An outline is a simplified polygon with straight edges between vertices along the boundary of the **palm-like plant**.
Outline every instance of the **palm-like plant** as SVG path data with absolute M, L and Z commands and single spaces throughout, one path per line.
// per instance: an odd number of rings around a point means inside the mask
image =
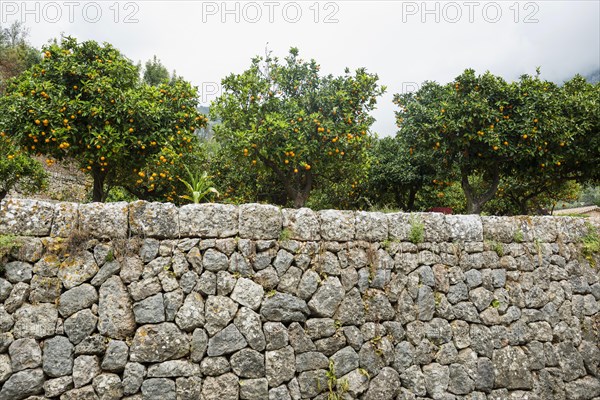
M 191 201 L 196 204 L 200 203 L 206 198 L 212 194 L 219 196 L 219 192 L 212 186 L 213 184 L 211 178 L 206 171 L 199 174 L 194 174 L 189 170 L 187 166 L 184 166 L 189 176 L 189 182 L 180 178 L 179 179 L 187 188 L 191 195 L 182 195 L 178 197 Z

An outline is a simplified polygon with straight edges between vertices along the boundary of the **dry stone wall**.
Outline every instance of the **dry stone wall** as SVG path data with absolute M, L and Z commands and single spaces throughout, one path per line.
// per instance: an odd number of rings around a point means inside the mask
M 254 204 L 237 206 L 218 204 L 176 206 L 158 203 L 73 204 L 11 199 L 0 204 L 0 232 L 4 254 L 0 284 L 0 400 L 39 399 L 156 399 L 251 400 L 322 399 L 405 400 L 600 399 L 600 287 L 598 255 L 582 251 L 582 238 L 598 227 L 598 222 L 556 217 L 517 218 L 297 210 Z

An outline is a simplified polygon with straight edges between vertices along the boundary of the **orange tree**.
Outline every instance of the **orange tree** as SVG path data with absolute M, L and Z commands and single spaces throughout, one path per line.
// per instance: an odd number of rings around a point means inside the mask
M 371 162 L 368 180 L 369 201 L 380 206 L 399 208 L 405 211 L 414 211 L 418 192 L 435 179 L 440 179 L 440 172 L 437 163 L 432 163 L 428 157 L 423 157 L 406 147 L 401 137 L 385 137 L 376 141 L 371 149 Z
M 549 209 L 559 200 L 573 201 L 577 194 L 577 187 L 573 182 L 592 183 L 599 181 L 600 173 L 598 166 L 600 162 L 600 115 L 598 111 L 600 95 L 600 85 L 588 83 L 582 76 L 576 76 L 564 84 L 557 93 L 553 94 L 554 99 L 545 104 L 556 102 L 559 109 L 562 133 L 554 143 L 545 140 L 537 145 L 536 154 L 526 163 L 520 164 L 518 172 L 504 178 L 499 189 L 503 198 L 507 201 L 520 213 L 524 214 L 534 209 Z M 531 77 L 521 81 L 528 83 L 521 90 L 525 95 L 532 91 L 530 87 Z
M 141 195 L 158 191 L 165 197 L 174 196 L 172 188 L 177 181 L 168 168 L 177 163 L 196 138 L 194 132 L 196 128 L 205 124 L 207 120 L 196 113 L 197 91 L 183 80 L 153 87 L 141 82 L 138 68 L 110 44 L 100 45 L 93 41 L 78 43 L 75 38 L 66 37 L 59 43 L 50 44 L 43 49 L 44 60 L 26 71 L 10 83 L 4 96 L 0 100 L 3 112 L 0 122 L 4 131 L 17 145 L 31 153 L 48 155 L 47 163 L 67 158 L 76 160 L 82 170 L 90 173 L 93 179 L 93 201 L 103 201 L 107 193 L 107 186 L 118 184 L 125 187 L 137 187 Z
M 428 82 L 419 91 L 395 96 L 395 101 L 400 107 L 397 117 L 399 124 L 399 134 L 409 138 L 411 148 L 429 155 L 432 162 L 442 162 L 453 168 L 461 185 L 467 201 L 467 213 L 479 213 L 484 205 L 496 195 L 501 178 L 507 176 L 519 176 L 529 182 L 545 168 L 545 173 L 552 173 L 563 168 L 566 144 L 574 141 L 578 133 L 572 121 L 564 114 L 562 89 L 553 83 L 541 80 L 538 76 L 523 75 L 518 82 L 508 83 L 501 78 L 489 73 L 477 76 L 473 70 L 467 70 L 446 86 Z
M 562 86 L 562 99 L 561 104 L 563 113 L 569 122 L 567 139 L 560 143 L 563 153 L 562 165 L 562 177 L 574 179 L 578 181 L 596 184 L 600 183 L 600 133 L 600 81 L 594 84 L 587 82 L 581 75 L 577 75 Z
M 0 132 L 0 202 L 16 184 L 19 186 L 20 191 L 25 192 L 34 192 L 46 185 L 46 174 L 41 164 L 36 160 L 30 157 L 19 148 L 13 144 L 5 132 Z
M 368 169 L 366 150 L 372 138 L 369 129 L 374 120 L 368 113 L 375 107 L 376 99 L 386 89 L 377 84 L 378 77 L 359 68 L 353 75 L 347 68 L 344 76 L 321 76 L 319 72 L 320 66 L 313 60 L 307 62 L 298 57 L 298 49 L 292 48 L 283 62 L 270 56 L 254 58 L 249 69 L 238 75 L 233 74 L 222 80 L 223 93 L 211 106 L 211 115 L 222 122 L 214 127 L 216 138 L 229 153 L 231 158 L 241 157 L 240 167 L 267 171 L 275 176 L 279 184 L 285 191 L 285 198 L 280 203 L 289 203 L 296 207 L 305 205 L 312 190 L 321 187 L 344 186 L 344 194 L 349 196 Z

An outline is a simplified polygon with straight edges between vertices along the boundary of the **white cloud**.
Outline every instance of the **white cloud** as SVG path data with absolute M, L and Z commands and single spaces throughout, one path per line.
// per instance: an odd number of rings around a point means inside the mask
M 264 53 L 266 44 L 276 54 L 283 57 L 291 46 L 297 46 L 304 57 L 317 59 L 325 73 L 341 74 L 346 66 L 353 68 L 364 67 L 380 75 L 381 83 L 388 86 L 388 92 L 380 101 L 374 128 L 381 136 L 395 133 L 393 95 L 404 87 L 427 80 L 447 82 L 470 66 L 480 72 L 487 70 L 511 80 L 524 73 L 534 73 L 537 66 L 541 66 L 543 78 L 561 81 L 579 72 L 587 73 L 600 67 L 600 3 L 595 1 L 534 1 L 530 2 L 478 1 L 433 2 L 379 1 L 292 2 L 288 1 L 223 2 L 189 1 L 78 1 L 74 10 L 72 23 L 68 21 L 67 2 L 25 2 L 30 14 L 22 15 L 24 2 L 3 0 L 0 5 L 0 21 L 20 18 L 31 28 L 31 41 L 38 46 L 63 33 L 86 39 L 110 42 L 135 62 L 149 59 L 156 54 L 166 66 L 201 87 L 206 83 L 217 82 L 229 73 L 244 71 L 253 56 Z M 57 23 L 48 22 L 49 3 L 56 3 L 63 13 L 63 18 Z M 89 22 L 95 17 L 96 3 L 103 13 L 96 23 Z M 133 12 L 137 23 L 124 23 L 124 18 Z M 298 22 L 292 23 L 297 8 L 302 12 Z M 263 13 L 258 22 L 252 23 L 248 19 L 256 19 L 258 8 Z M 324 23 L 327 15 L 339 22 Z M 12 5 L 18 8 L 15 15 L 9 15 Z M 223 4 L 229 10 L 238 10 L 226 14 Z M 497 9 L 501 11 L 495 23 Z M 269 9 L 273 19 L 269 23 Z M 457 9 L 463 14 L 457 18 Z

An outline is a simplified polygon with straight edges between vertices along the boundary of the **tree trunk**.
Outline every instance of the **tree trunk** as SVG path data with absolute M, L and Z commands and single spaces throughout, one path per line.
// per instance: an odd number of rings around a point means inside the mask
M 308 173 L 303 189 L 297 190 L 287 178 L 283 171 L 281 171 L 275 163 L 264 156 L 258 155 L 261 160 L 268 167 L 277 175 L 284 187 L 288 199 L 293 200 L 295 208 L 299 208 L 304 206 L 312 189 L 312 185 L 313 177 L 312 173 Z
M 528 199 L 522 199 L 519 203 L 519 211 L 521 215 L 527 215 L 528 213 Z
M 1 201 L 5 198 L 8 193 L 8 191 L 6 190 L 0 190 L 0 201 Z
M 497 191 L 500 179 L 499 172 L 497 169 L 494 171 L 489 189 L 478 195 L 468 180 L 469 174 L 466 169 L 461 169 L 461 185 L 467 201 L 467 214 L 480 214 L 483 207 L 486 203 L 494 197 Z
M 304 206 L 309 196 L 310 192 L 312 188 L 312 173 L 309 173 L 306 179 L 304 186 L 301 190 L 297 191 L 294 197 L 294 208 L 300 208 Z
M 95 167 L 92 170 L 93 181 L 93 185 L 92 202 L 102 202 L 105 200 L 104 183 L 106 177 L 106 173 L 102 171 L 99 168 Z
M 416 196 L 418 189 L 414 187 L 412 187 L 409 191 L 409 196 L 407 204 L 407 211 L 409 210 L 413 210 L 416 197 Z

